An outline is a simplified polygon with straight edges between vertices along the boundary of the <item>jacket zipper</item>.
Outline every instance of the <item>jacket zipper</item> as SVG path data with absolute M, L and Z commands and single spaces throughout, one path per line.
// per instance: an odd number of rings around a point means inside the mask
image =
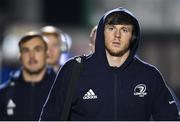
M 30 99 L 30 103 L 31 109 L 30 107 L 30 112 L 31 116 L 30 114 L 31 119 L 34 119 L 34 104 L 35 92 L 34 94 L 35 88 L 37 86 L 32 85 L 31 87 L 31 91 L 30 95 L 31 94 Z
M 117 74 L 115 69 L 114 80 L 114 120 L 117 120 Z

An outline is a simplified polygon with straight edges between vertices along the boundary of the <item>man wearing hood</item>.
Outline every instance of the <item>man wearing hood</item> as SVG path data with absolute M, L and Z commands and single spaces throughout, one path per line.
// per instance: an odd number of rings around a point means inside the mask
M 89 55 L 83 63 L 83 68 L 80 76 L 78 80 L 74 81 L 75 87 L 74 85 L 73 97 L 68 118 L 68 120 L 144 120 L 142 121 L 148 120 L 152 117 L 155 120 L 178 120 L 178 110 L 175 102 L 170 92 L 159 71 L 153 66 L 139 59 L 136 55 L 137 50 L 140 39 L 140 29 L 138 21 L 131 12 L 123 8 L 117 8 L 106 13 L 101 19 L 98 25 L 95 45 L 95 52 L 91 55 Z M 52 89 L 49 95 L 49 99 L 45 105 L 41 120 L 59 120 L 62 113 L 62 109 L 68 92 L 68 85 L 71 75 L 72 66 L 76 58 L 71 60 L 70 60 L 64 65 L 60 71 Z M 55 113 L 53 117 L 48 119 L 47 115 L 51 112 Z M 82 61 L 78 59 L 79 62 Z

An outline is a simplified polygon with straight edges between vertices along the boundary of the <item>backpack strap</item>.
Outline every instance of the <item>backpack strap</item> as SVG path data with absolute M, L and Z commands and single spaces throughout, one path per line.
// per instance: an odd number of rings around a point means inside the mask
M 75 60 L 77 60 L 73 63 L 72 68 L 72 76 L 70 78 L 69 85 L 68 83 L 67 93 L 65 98 L 65 102 L 62 110 L 61 117 L 60 119 L 64 121 L 64 120 L 68 120 L 70 113 L 71 106 L 75 89 L 75 81 L 77 81 L 80 77 L 83 67 L 83 64 L 86 58 L 86 56 L 78 56 L 80 57 L 75 57 Z

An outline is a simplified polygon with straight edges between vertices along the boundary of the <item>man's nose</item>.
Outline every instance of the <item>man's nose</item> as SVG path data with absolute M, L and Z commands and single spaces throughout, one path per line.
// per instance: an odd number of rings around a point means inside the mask
M 30 54 L 30 58 L 34 58 L 35 56 L 35 55 L 34 51 L 31 51 Z
M 119 31 L 118 29 L 115 33 L 115 36 L 119 38 L 121 35 L 120 29 Z

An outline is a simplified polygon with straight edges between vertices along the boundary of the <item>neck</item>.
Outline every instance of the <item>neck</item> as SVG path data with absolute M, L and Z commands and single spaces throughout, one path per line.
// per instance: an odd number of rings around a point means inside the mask
M 31 74 L 24 70 L 23 71 L 23 75 L 25 82 L 35 83 L 38 82 L 42 81 L 43 78 L 45 74 L 46 70 L 46 69 L 45 67 L 42 71 L 36 74 Z
M 129 55 L 130 51 L 128 51 L 123 55 L 119 57 L 118 56 L 114 56 L 110 55 L 106 50 L 107 59 L 110 66 L 115 67 L 119 67 L 125 62 Z

